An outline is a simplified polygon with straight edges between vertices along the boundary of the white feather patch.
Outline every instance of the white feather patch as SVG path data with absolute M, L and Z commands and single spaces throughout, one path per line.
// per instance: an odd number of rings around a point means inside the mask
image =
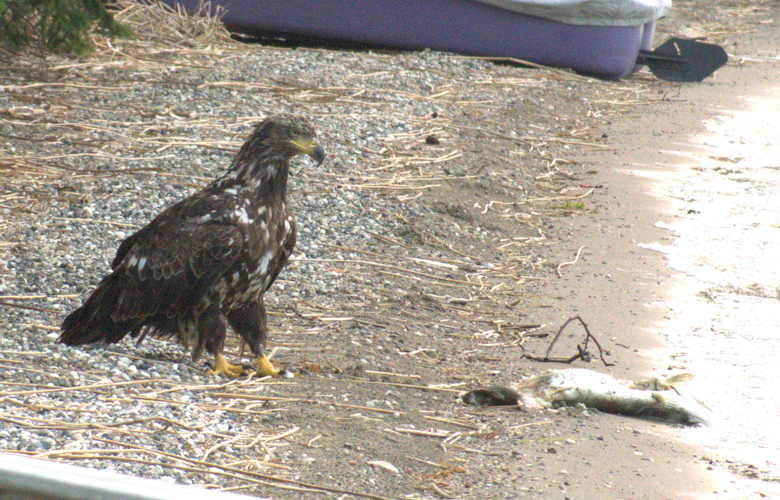
M 259 270 L 261 275 L 265 275 L 267 273 L 268 267 L 273 256 L 273 252 L 269 251 L 262 256 L 259 266 Z
M 249 216 L 245 207 L 240 208 L 235 210 L 234 215 L 238 220 L 239 223 L 246 225 L 251 223 L 254 221 Z

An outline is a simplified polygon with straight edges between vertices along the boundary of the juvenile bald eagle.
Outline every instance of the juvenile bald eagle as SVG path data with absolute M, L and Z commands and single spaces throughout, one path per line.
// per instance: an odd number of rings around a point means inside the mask
M 257 357 L 258 373 L 278 377 L 280 373 L 262 352 L 267 333 L 266 311 L 263 300 L 264 292 L 272 285 L 290 256 L 296 241 L 296 223 L 286 204 L 286 192 L 290 159 L 301 153 L 311 156 L 320 165 L 325 154 L 309 121 L 301 117 L 284 115 L 266 119 L 259 124 L 237 154 L 227 172 L 201 191 L 166 209 L 146 226 L 122 242 L 112 263 L 112 269 L 82 305 L 63 321 L 59 341 L 71 346 L 97 342 L 116 343 L 129 334 L 140 342 L 148 334 L 158 337 L 175 337 L 192 350 L 193 359 L 197 360 L 204 349 L 216 357 L 213 372 L 235 377 L 245 374 L 245 370 L 228 362 L 223 354 L 227 323 L 243 338 Z

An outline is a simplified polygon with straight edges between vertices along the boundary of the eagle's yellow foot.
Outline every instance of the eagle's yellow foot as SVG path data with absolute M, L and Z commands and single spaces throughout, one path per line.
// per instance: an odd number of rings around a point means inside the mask
M 215 366 L 207 371 L 210 374 L 219 374 L 224 375 L 229 378 L 236 378 L 247 375 L 249 373 L 242 367 L 237 365 L 233 365 L 228 362 L 224 355 L 218 353 L 215 357 Z
M 262 353 L 257 359 L 257 371 L 260 376 L 270 376 L 278 378 L 279 377 L 289 378 L 292 377 L 292 373 L 282 369 L 283 370 L 276 369 L 268 358 Z

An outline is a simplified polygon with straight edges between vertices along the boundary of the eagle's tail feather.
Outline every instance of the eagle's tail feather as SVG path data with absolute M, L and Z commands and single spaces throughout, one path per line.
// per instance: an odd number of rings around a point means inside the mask
M 138 321 L 134 320 L 115 321 L 112 317 L 112 312 L 116 310 L 118 304 L 121 291 L 116 274 L 112 274 L 105 278 L 85 301 L 83 305 L 71 313 L 64 321 L 61 327 L 61 332 L 58 342 L 70 345 L 81 345 L 97 342 L 116 343 L 126 335 L 139 328 Z

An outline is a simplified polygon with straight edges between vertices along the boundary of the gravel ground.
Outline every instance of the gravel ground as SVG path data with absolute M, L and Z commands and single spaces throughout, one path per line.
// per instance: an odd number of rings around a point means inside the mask
M 532 414 L 516 410 L 475 410 L 456 403 L 460 390 L 516 379 L 544 368 L 520 361 L 524 350 L 543 351 L 551 330 L 529 320 L 528 310 L 546 303 L 539 285 L 554 278 L 559 261 L 549 260 L 556 241 L 556 219 L 585 211 L 600 187 L 590 182 L 588 166 L 567 160 L 571 152 L 605 147 L 604 125 L 625 106 L 675 88 L 643 74 L 626 83 L 598 82 L 565 72 L 519 68 L 436 52 L 380 53 L 251 46 L 228 42 L 210 32 L 187 44 L 168 31 L 164 38 L 152 30 L 133 41 L 97 39 L 98 52 L 82 59 L 51 59 L 45 71 L 8 63 L 0 75 L 0 167 L 8 173 L 0 183 L 0 293 L 5 321 L 0 344 L 0 449 L 172 481 L 284 498 L 325 495 L 342 498 L 534 497 L 561 498 L 576 480 L 564 470 L 533 475 L 546 456 L 585 440 L 602 449 L 617 444 L 621 437 L 601 431 L 602 420 L 583 432 L 577 422 L 593 417 L 580 410 Z M 70 349 L 55 343 L 61 321 L 105 275 L 119 242 L 167 207 L 223 172 L 255 122 L 278 111 L 309 115 L 318 130 L 329 159 L 317 169 L 305 160 L 294 163 L 289 200 L 298 220 L 299 242 L 292 261 L 267 297 L 272 327 L 268 346 L 277 365 L 298 372 L 294 380 L 226 380 L 209 376 L 178 344 L 161 341 Z M 230 359 L 243 355 L 236 342 L 227 349 Z

